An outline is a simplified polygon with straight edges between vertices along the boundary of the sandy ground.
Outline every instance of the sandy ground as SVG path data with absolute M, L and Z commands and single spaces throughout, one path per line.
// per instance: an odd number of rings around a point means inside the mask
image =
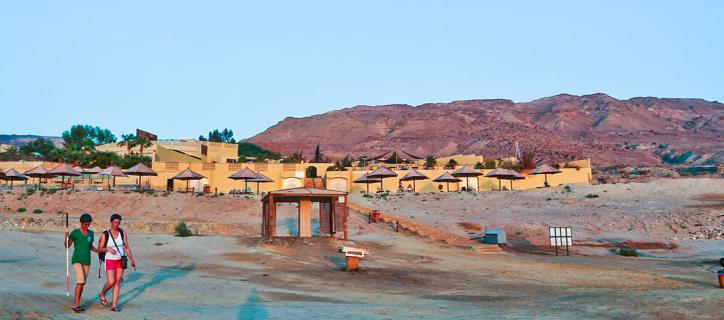
M 136 204 L 136 213 L 127 213 L 131 241 L 138 264 L 138 271 L 129 271 L 123 284 L 120 314 L 112 313 L 96 301 L 103 279 L 98 278 L 98 265 L 94 260 L 83 304 L 89 310 L 78 316 L 69 310 L 71 301 L 64 293 L 65 257 L 62 248 L 62 224 L 57 213 L 19 214 L 11 208 L 21 205 L 31 209 L 36 202 L 50 208 L 50 200 L 39 197 L 4 194 L 1 205 L 10 208 L 0 215 L 0 318 L 61 319 L 193 319 L 477 319 L 489 317 L 537 319 L 719 319 L 724 305 L 724 290 L 719 289 L 715 273 L 724 240 L 678 241 L 676 258 L 628 258 L 606 253 L 606 248 L 591 248 L 603 251 L 603 255 L 577 254 L 569 257 L 524 253 L 514 250 L 507 253 L 483 254 L 436 242 L 405 232 L 395 233 L 388 223 L 368 224 L 361 213 L 353 212 L 350 221 L 350 244 L 369 248 L 371 254 L 362 260 L 363 272 L 343 273 L 344 257 L 335 250 L 344 243 L 324 238 L 293 240 L 287 238 L 268 244 L 257 241 L 258 217 L 254 207 L 257 200 L 231 197 L 193 198 L 187 195 L 158 196 L 121 194 L 127 201 L 159 205 L 158 211 Z M 574 186 L 570 193 L 557 189 L 504 193 L 425 195 L 428 212 L 448 202 L 444 197 L 471 197 L 486 206 L 504 198 L 518 198 L 504 203 L 555 203 L 565 199 L 583 202 L 560 217 L 578 217 L 589 210 L 588 198 L 580 199 L 581 194 L 593 191 L 606 196 L 599 186 Z M 210 223 L 228 226 L 240 236 L 204 236 L 180 238 L 165 234 L 155 234 L 147 227 L 171 223 L 182 216 L 197 218 L 196 225 L 210 228 Z M 710 194 L 718 185 L 710 185 L 701 192 L 683 195 L 679 207 L 699 223 L 712 212 L 712 200 L 697 200 L 701 193 Z M 92 210 L 105 210 L 102 198 L 90 203 L 84 197 L 106 197 L 102 195 L 75 193 L 62 196 L 79 198 L 50 210 L 66 210 L 70 206 Z M 294 234 L 294 207 L 280 209 L 280 232 Z M 620 189 L 621 198 L 648 202 L 654 193 L 634 195 L 637 185 L 607 186 Z M 452 230 L 475 215 L 459 217 L 453 209 L 447 209 L 447 221 L 439 228 Z M 605 198 L 601 204 L 631 209 L 635 204 Z M 624 232 L 622 238 L 648 242 L 649 234 L 628 238 Z M 118 203 L 107 211 L 124 210 L 124 203 Z M 671 196 L 662 194 L 649 201 L 656 202 Z M 397 202 L 397 212 L 408 210 Z M 407 205 L 414 208 L 418 203 L 410 199 Z M 502 220 L 508 210 L 497 214 Z M 163 217 L 176 211 L 179 216 Z M 419 210 L 408 209 L 412 216 Z M 94 211 L 95 216 L 106 214 Z
M 603 250 L 587 250 L 588 253 L 607 253 L 607 248 L 621 244 L 652 250 L 651 254 L 657 255 L 706 254 L 712 250 L 713 242 L 692 239 L 713 239 L 724 238 L 724 179 L 665 179 L 645 183 L 590 185 L 578 185 L 521 191 L 495 191 L 476 193 L 447 193 L 391 194 L 386 197 L 367 198 L 360 195 L 352 195 L 352 200 L 366 207 L 391 213 L 400 218 L 422 224 L 460 236 L 468 237 L 481 233 L 484 229 L 501 227 L 507 231 L 512 244 L 541 246 L 548 243 L 548 226 L 569 226 L 573 228 L 575 242 L 594 248 L 599 247 Z M 674 250 L 681 245 L 688 250 Z M 724 255 L 724 250 L 719 247 L 719 254 Z M 691 252 L 692 247 L 702 252 Z M 588 199 L 587 195 L 597 195 Z

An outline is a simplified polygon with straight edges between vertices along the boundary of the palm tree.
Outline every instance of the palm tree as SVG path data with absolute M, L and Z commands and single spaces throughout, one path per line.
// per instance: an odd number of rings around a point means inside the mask
M 127 148 L 127 153 L 130 154 L 132 153 L 132 148 L 137 145 L 137 138 L 134 134 L 130 133 L 132 134 L 123 134 L 121 137 L 121 141 L 117 143 L 117 145 L 122 146 L 126 146 Z
M 143 154 L 144 147 L 145 148 L 151 147 L 152 145 L 151 141 L 147 140 L 149 139 L 145 137 L 137 137 L 136 140 L 136 145 L 139 146 L 139 153 L 142 154 Z

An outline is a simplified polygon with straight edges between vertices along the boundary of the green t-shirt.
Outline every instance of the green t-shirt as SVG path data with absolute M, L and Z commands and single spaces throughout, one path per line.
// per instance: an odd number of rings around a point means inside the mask
M 73 242 L 74 251 L 72 258 L 72 263 L 79 263 L 85 265 L 91 265 L 91 258 L 90 251 L 94 238 L 94 234 L 92 230 L 88 230 L 87 236 L 84 236 L 79 229 L 76 229 L 71 232 L 69 236 L 69 240 Z

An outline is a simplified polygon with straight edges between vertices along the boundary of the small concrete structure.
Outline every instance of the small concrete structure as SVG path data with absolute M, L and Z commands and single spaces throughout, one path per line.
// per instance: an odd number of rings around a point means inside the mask
M 298 203 L 298 219 L 299 237 L 310 237 L 312 233 L 311 221 L 312 215 L 312 202 L 319 202 L 319 211 L 320 233 L 334 237 L 341 228 L 343 232 L 344 240 L 348 240 L 348 230 L 347 226 L 348 214 L 348 193 L 344 192 L 314 188 L 294 188 L 272 191 L 264 195 L 262 199 L 262 228 L 261 235 L 264 240 L 271 241 L 276 232 L 276 203 Z
M 507 240 L 506 233 L 504 230 L 498 228 L 486 230 L 484 236 L 480 238 L 482 243 L 490 244 L 505 245 L 507 244 Z

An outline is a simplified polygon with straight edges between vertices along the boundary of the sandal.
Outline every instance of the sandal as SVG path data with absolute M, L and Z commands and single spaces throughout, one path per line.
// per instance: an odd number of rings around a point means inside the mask
M 100 304 L 103 306 L 108 306 L 108 302 L 107 301 L 104 297 L 99 295 Z
M 117 306 L 113 307 L 109 310 L 116 312 L 120 312 L 121 310 L 121 308 Z
M 77 313 L 84 311 L 86 310 L 82 307 L 80 306 L 76 306 L 72 308 L 73 311 Z

